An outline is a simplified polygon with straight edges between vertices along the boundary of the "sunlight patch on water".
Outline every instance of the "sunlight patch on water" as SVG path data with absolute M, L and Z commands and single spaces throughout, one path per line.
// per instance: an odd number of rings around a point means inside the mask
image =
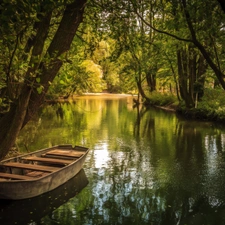
M 95 147 L 94 154 L 95 168 L 99 168 L 106 167 L 106 168 L 108 167 L 108 163 L 110 160 L 110 158 L 108 150 L 108 144 L 104 142 L 102 142 L 98 144 Z

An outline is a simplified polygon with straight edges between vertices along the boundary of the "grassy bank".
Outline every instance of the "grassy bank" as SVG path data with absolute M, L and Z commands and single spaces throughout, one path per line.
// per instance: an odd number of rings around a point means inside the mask
M 216 89 L 206 89 L 204 95 L 204 97 L 198 103 L 196 108 L 187 109 L 182 101 L 180 103 L 177 99 L 177 97 L 171 94 L 154 93 L 150 95 L 150 101 L 146 103 L 148 104 L 171 110 L 173 110 L 182 115 L 188 118 L 202 120 L 214 121 L 219 122 L 225 122 L 225 94 L 224 90 Z

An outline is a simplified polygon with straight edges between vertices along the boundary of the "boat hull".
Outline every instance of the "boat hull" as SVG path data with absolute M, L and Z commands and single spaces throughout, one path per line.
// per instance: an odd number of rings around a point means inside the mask
M 88 180 L 84 170 L 83 169 L 74 177 L 65 183 L 61 185 L 57 188 L 49 192 L 43 194 L 39 196 L 32 198 L 20 200 L 0 200 L 0 225 L 23 224 L 35 224 L 34 221 L 40 221 L 44 217 L 51 214 L 57 208 L 69 201 L 69 199 L 73 198 L 84 188 L 88 185 Z
M 48 174 L 48 175 L 41 177 L 37 179 L 25 180 L 16 180 L 0 181 L 0 198 L 3 199 L 11 199 L 16 200 L 29 198 L 37 196 L 50 191 L 58 187 L 66 182 L 75 176 L 82 168 L 86 158 L 88 151 L 87 149 L 84 154 L 77 160 L 65 166 L 54 172 Z M 47 150 L 45 149 L 37 152 L 39 153 L 39 154 L 44 152 Z M 59 146 L 55 146 L 50 149 L 51 150 L 55 148 L 59 148 Z M 3 163 L 5 162 L 7 161 L 3 161 Z M 68 145 L 67 148 L 69 149 Z M 30 154 L 25 155 L 26 156 Z

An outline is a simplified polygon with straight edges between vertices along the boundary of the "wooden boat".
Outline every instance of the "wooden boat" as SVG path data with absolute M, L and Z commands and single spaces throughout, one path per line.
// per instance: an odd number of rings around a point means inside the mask
M 63 184 L 76 175 L 82 168 L 84 162 L 89 150 L 88 148 L 79 146 L 72 147 L 72 145 L 60 145 L 44 149 L 34 152 L 20 156 L 8 159 L 0 162 L 0 199 L 14 199 L 12 200 L 24 199 L 34 197 L 50 191 L 54 189 Z
M 15 224 L 19 225 L 32 224 L 39 224 L 43 217 L 48 216 L 52 216 L 53 211 L 60 207 L 62 205 L 69 201 L 69 199 L 73 198 L 84 188 L 88 185 L 88 180 L 83 168 L 79 173 L 65 183 L 53 190 L 35 197 L 26 199 L 18 200 L 11 200 L 1 199 L 0 204 L 0 225 L 10 225 Z

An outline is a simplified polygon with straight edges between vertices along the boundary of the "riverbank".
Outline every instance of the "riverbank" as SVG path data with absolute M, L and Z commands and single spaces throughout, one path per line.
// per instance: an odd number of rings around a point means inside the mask
M 100 98 L 105 99 L 111 99 L 126 98 L 131 97 L 135 99 L 137 98 L 137 95 L 128 94 L 124 94 L 106 93 L 85 93 L 81 95 L 72 95 L 67 98 L 63 97 L 60 97 L 56 99 L 46 99 L 45 102 L 50 103 L 64 102 L 75 101 L 77 99 L 87 98 L 90 99 L 96 99 L 100 97 Z
M 114 99 L 123 98 L 132 97 L 137 98 L 137 95 L 126 94 L 122 94 L 106 93 L 85 93 L 82 95 L 74 95 L 70 97 L 71 99 L 84 98 L 88 97 L 89 99 L 92 98 L 98 98 L 100 97 L 104 99 Z
M 202 108 L 193 108 L 189 109 L 183 108 L 178 104 L 171 104 L 169 105 L 162 106 L 156 105 L 151 105 L 151 106 L 162 109 L 164 110 L 173 112 L 180 116 L 184 117 L 185 119 L 192 120 L 207 121 L 219 123 L 225 123 L 225 111 L 222 112 L 218 114 L 213 110 L 206 110 Z
M 210 90 L 205 90 L 204 96 L 198 102 L 196 106 L 197 107 L 189 108 L 191 109 L 186 108 L 184 102 L 182 101 L 178 101 L 176 96 L 169 94 L 159 93 L 157 92 L 150 94 L 148 102 L 145 102 L 146 107 L 152 107 L 152 106 L 161 108 L 168 111 L 173 111 L 187 119 L 192 119 L 202 121 L 208 121 L 225 123 L 225 106 L 224 91 L 219 89 L 213 89 L 215 90 L 208 89 Z
M 188 119 L 192 119 L 204 121 L 225 122 L 225 101 L 224 101 L 220 91 L 216 90 L 210 90 L 210 94 L 207 90 L 204 96 L 198 104 L 197 108 L 193 108 L 189 109 L 186 108 L 183 102 L 179 102 L 176 96 L 171 94 L 157 93 L 159 92 L 152 93 L 149 97 L 150 101 L 146 102 L 141 102 L 138 104 L 143 104 L 147 107 L 155 107 L 160 108 L 164 110 L 174 112 Z M 99 98 L 106 99 L 130 98 L 132 99 L 133 97 L 133 101 L 134 107 L 137 103 L 137 95 L 127 94 L 103 93 L 85 93 L 81 95 L 74 95 L 67 98 L 62 97 L 58 99 L 54 100 L 48 100 L 45 102 L 52 103 L 62 102 L 69 101 L 74 101 L 77 99 L 87 98 L 91 99 L 95 99 Z

